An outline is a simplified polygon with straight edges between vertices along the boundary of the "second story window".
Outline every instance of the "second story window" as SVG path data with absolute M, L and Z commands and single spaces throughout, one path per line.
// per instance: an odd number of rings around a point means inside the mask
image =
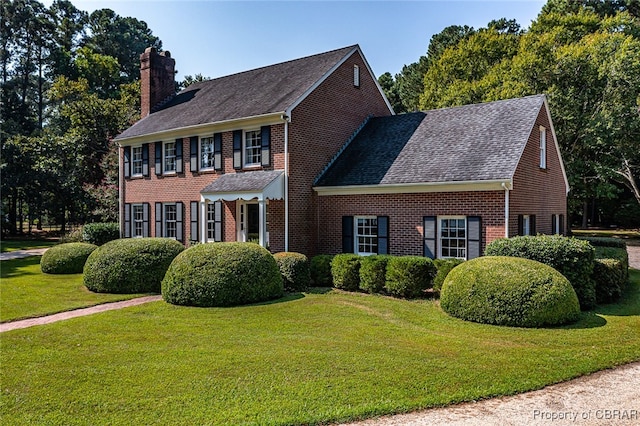
M 176 172 L 176 142 L 166 142 L 164 145 L 164 173 L 171 173 Z
M 247 166 L 261 165 L 261 153 L 262 149 L 261 144 L 261 134 L 260 130 L 255 130 L 251 131 L 245 131 L 244 150 L 244 165 Z
M 132 147 L 131 152 L 132 163 L 131 176 L 142 176 L 143 172 L 143 149 L 141 145 L 136 147 Z
M 360 87 L 360 70 L 358 65 L 354 65 L 353 72 L 353 81 L 354 87 Z
M 214 162 L 214 137 L 204 137 L 200 139 L 200 159 L 201 157 L 200 169 L 213 169 L 215 165 Z

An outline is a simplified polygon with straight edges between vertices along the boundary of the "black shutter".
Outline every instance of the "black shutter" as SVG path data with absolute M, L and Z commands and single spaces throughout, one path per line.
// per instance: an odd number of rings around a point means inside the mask
M 354 253 L 354 216 L 342 216 L 342 253 Z
M 269 126 L 261 126 L 261 166 L 270 166 L 270 137 L 271 131 L 270 133 L 271 127 Z
M 176 205 L 176 240 L 183 242 L 183 216 L 184 206 L 182 202 L 177 202 Z
M 378 250 L 377 254 L 389 254 L 389 216 L 377 216 L 377 230 L 378 246 Z
M 197 172 L 199 168 L 198 145 L 198 137 L 195 136 L 190 138 L 190 172 Z
M 162 142 L 156 142 L 155 145 L 155 174 L 158 175 L 162 175 L 162 146 Z
M 436 259 L 437 247 L 437 233 L 436 235 L 437 227 L 437 220 L 436 216 L 424 216 L 423 219 L 424 247 L 424 256 L 432 259 Z
M 162 226 L 163 211 L 163 207 L 162 203 L 156 201 L 155 206 L 155 236 L 158 237 L 163 237 Z
M 233 133 L 233 169 L 242 169 L 242 130 L 234 130 Z
M 552 214 L 551 223 L 551 227 L 552 229 L 551 234 L 554 235 L 558 233 L 558 230 L 556 226 L 556 217 L 558 217 L 554 214 Z
M 177 139 L 175 140 L 176 148 L 176 173 L 183 173 L 183 140 L 181 139 Z
M 199 225 L 198 221 L 199 213 L 199 203 L 196 201 L 192 201 L 190 204 L 190 241 L 200 241 L 199 234 Z
M 222 170 L 222 133 L 215 133 L 213 139 L 214 137 L 214 169 L 220 171 L 218 170 Z
M 559 216 L 559 233 L 560 235 L 564 235 L 565 233 L 565 221 L 564 216 L 565 215 L 561 214 Z
M 537 234 L 536 227 L 536 215 L 530 215 L 530 235 L 534 236 Z
M 482 235 L 481 216 L 469 216 L 467 219 L 467 260 L 473 259 L 481 256 L 482 242 Z
M 150 204 L 148 203 L 143 203 L 143 237 L 146 237 L 145 238 L 150 236 L 149 217 Z
M 149 144 L 147 143 L 142 145 L 142 173 L 144 177 L 149 177 Z
M 522 215 L 518 215 L 518 235 L 520 236 L 524 235 L 524 216 Z
M 214 204 L 214 241 L 219 242 L 223 241 L 222 233 L 223 213 L 223 203 L 220 201 L 216 201 Z
M 131 238 L 131 204 L 125 202 L 124 207 L 124 238 Z
M 127 146 L 125 147 L 124 148 L 124 155 L 123 153 L 124 161 L 124 177 L 128 179 L 131 175 L 131 147 Z

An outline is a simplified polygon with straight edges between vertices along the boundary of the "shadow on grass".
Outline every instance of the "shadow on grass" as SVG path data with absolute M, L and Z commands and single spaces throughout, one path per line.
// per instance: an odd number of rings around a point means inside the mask
M 22 270 L 24 268 L 32 266 L 39 265 L 41 256 L 32 256 L 20 259 L 6 260 L 1 261 L 0 266 L 0 278 L 10 278 L 29 275 L 38 275 L 34 272 Z

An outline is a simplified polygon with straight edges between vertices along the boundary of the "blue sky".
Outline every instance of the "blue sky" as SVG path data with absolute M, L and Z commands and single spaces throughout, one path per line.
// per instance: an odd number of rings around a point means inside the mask
M 544 4 L 544 0 L 487 1 L 483 0 L 457 1 L 290 1 L 235 1 L 113 0 L 109 1 L 71 0 L 75 6 L 88 12 L 107 7 L 122 16 L 131 16 L 146 22 L 156 36 L 162 40 L 164 49 L 171 51 L 172 57 L 176 59 L 177 79 L 181 80 L 185 75 L 201 73 L 206 76 L 217 77 L 318 53 L 354 44 L 360 45 L 376 76 L 388 71 L 395 75 L 406 64 L 414 62 L 425 53 L 431 36 L 449 25 L 485 26 L 490 20 L 504 17 L 517 20 L 524 29 L 534 20 Z M 50 5 L 52 0 L 46 0 L 43 4 Z

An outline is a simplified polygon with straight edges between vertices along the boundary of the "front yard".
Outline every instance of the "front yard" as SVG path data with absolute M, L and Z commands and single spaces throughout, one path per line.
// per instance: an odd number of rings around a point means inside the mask
M 640 271 L 631 271 L 631 283 L 622 301 L 583 314 L 579 322 L 570 326 L 540 329 L 522 329 L 470 323 L 447 316 L 436 301 L 410 301 L 336 291 L 292 295 L 272 303 L 232 308 L 199 308 L 179 307 L 160 302 L 0 334 L 3 361 L 0 367 L 2 424 L 312 424 L 361 418 L 526 391 L 613 366 L 640 359 Z M 3 305 L 6 298 L 3 278 Z

